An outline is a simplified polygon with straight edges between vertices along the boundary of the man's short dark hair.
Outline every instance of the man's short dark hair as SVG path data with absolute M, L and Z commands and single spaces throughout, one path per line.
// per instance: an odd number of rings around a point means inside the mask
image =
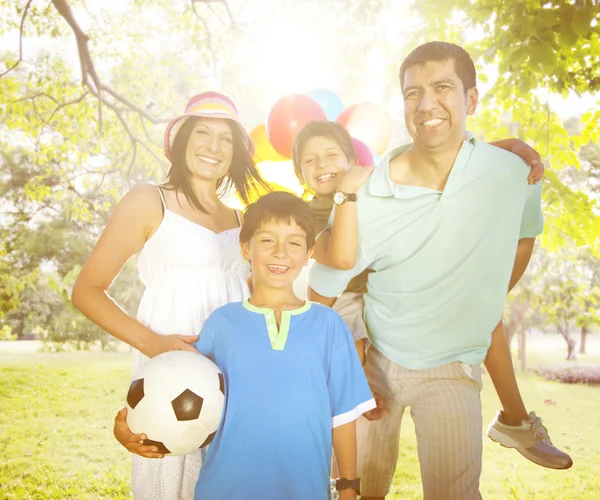
M 287 192 L 279 191 L 267 194 L 254 203 L 250 204 L 246 209 L 242 226 L 240 233 L 240 243 L 248 243 L 262 223 L 273 221 L 285 221 L 289 223 L 293 221 L 306 232 L 307 248 L 313 248 L 315 241 L 315 221 L 314 216 L 308 204 L 295 195 Z
M 399 74 L 401 88 L 404 88 L 404 78 L 406 70 L 411 67 L 417 65 L 424 66 L 427 62 L 434 61 L 440 62 L 452 60 L 454 61 L 455 70 L 462 82 L 465 92 L 470 89 L 476 86 L 476 72 L 474 64 L 470 56 L 466 50 L 455 44 L 447 42 L 433 41 L 419 46 L 410 53 L 405 59 L 400 67 Z
M 335 122 L 327 121 L 311 121 L 304 126 L 297 135 L 293 143 L 292 158 L 295 173 L 298 178 L 302 176 L 300 164 L 303 151 L 307 141 L 314 137 L 325 137 L 334 141 L 342 150 L 348 162 L 356 161 L 358 158 L 353 145 L 351 136 L 342 125 Z

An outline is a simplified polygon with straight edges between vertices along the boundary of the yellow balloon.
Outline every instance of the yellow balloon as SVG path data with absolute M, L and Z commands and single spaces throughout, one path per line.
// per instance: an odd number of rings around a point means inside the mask
M 277 153 L 271 144 L 268 138 L 266 128 L 264 124 L 261 124 L 254 128 L 250 134 L 255 146 L 255 151 L 253 159 L 256 164 L 266 161 L 283 161 L 287 159 Z
M 268 161 L 257 164 L 257 169 L 269 186 L 268 190 L 260 186 L 255 187 L 250 195 L 250 202 L 253 203 L 269 192 L 274 191 L 284 191 L 289 192 L 301 197 L 304 197 L 304 188 L 300 183 L 295 175 L 292 162 L 288 160 L 278 162 Z

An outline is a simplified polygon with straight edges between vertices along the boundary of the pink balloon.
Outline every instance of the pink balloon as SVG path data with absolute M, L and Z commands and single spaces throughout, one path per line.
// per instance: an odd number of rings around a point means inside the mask
M 352 140 L 353 146 L 358 158 L 357 164 L 364 167 L 374 165 L 374 159 L 371 151 L 365 143 L 360 140 L 353 137 Z
M 266 127 L 268 138 L 271 144 L 278 154 L 286 158 L 291 158 L 293 141 L 298 132 L 309 122 L 315 120 L 326 120 L 326 114 L 316 100 L 307 95 L 301 94 L 291 94 L 278 99 L 273 105 L 267 114 Z
M 345 127 L 351 136 L 358 138 L 362 141 L 376 154 L 381 155 L 387 148 L 391 139 L 392 131 L 392 121 L 386 110 L 381 106 L 375 103 L 369 102 L 360 102 L 345 109 L 338 117 L 336 121 Z

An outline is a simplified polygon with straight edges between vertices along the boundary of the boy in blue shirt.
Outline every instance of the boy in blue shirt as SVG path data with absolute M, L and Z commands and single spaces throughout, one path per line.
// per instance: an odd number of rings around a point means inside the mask
M 337 483 L 341 500 L 356 499 L 359 485 L 356 475 L 356 444 L 355 421 L 361 414 L 374 408 L 375 404 L 347 327 L 336 312 L 322 305 L 298 299 L 293 292 L 293 282 L 307 262 L 314 244 L 314 218 L 307 204 L 292 194 L 278 192 L 267 195 L 248 207 L 240 235 L 243 256 L 252 266 L 252 296 L 243 303 L 231 303 L 214 311 L 205 323 L 196 346 L 198 350 L 217 364 L 224 375 L 226 400 L 220 426 L 201 469 L 194 498 L 214 500 L 236 498 L 268 500 L 295 499 L 328 499 L 330 494 L 330 461 L 333 447 L 341 479 Z

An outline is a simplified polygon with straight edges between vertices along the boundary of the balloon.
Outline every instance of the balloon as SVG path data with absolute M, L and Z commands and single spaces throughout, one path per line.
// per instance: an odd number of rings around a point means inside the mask
M 261 163 L 258 167 L 259 172 L 268 185 L 269 190 L 259 186 L 254 187 L 249 194 L 250 203 L 253 203 L 266 194 L 271 191 L 283 191 L 290 192 L 299 196 L 304 195 L 304 189 L 300 184 L 295 174 L 292 162 L 289 159 L 282 162 L 276 162 L 266 161 Z M 239 202 L 241 203 L 241 199 L 236 195 Z
M 324 111 L 312 97 L 302 94 L 291 94 L 278 99 L 271 108 L 268 113 L 266 123 L 266 128 L 268 137 L 274 149 L 281 155 L 287 158 L 291 158 L 293 141 L 298 132 L 309 122 L 315 120 L 327 120 Z
M 317 101 L 317 102 L 322 108 L 325 113 L 328 120 L 335 121 L 338 116 L 343 110 L 343 104 L 339 97 L 335 93 L 330 90 L 322 88 L 316 88 L 307 92 L 308 95 Z
M 387 148 L 391 139 L 392 129 L 392 121 L 385 109 L 377 104 L 369 102 L 360 102 L 349 107 L 342 112 L 338 117 L 336 121 L 346 128 L 350 135 L 361 140 L 376 154 L 381 155 Z
M 381 162 L 381 157 L 375 154 L 373 154 L 373 161 L 375 166 L 378 166 Z
M 370 166 L 374 165 L 374 161 L 372 153 L 366 144 L 360 140 L 352 137 L 352 142 L 356 153 L 358 158 L 357 162 L 361 167 Z
M 282 161 L 286 159 L 277 153 L 269 141 L 265 125 L 261 124 L 254 128 L 250 134 L 250 136 L 253 141 L 255 146 L 254 161 L 257 164 L 261 162 L 270 160 L 273 161 Z

